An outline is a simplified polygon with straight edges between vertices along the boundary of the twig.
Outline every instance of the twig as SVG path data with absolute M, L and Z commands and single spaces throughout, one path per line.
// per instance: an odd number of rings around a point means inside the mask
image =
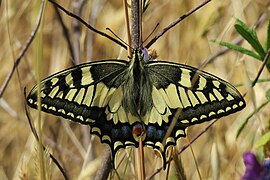
M 104 154 L 103 162 L 102 166 L 97 173 L 95 177 L 95 180 L 106 180 L 109 175 L 110 172 L 112 168 L 112 166 L 111 161 L 112 163 L 111 155 L 111 151 L 109 147 L 107 145 L 106 152 Z M 111 167 L 108 167 L 109 166 Z
M 175 21 L 170 24 L 166 27 L 160 32 L 145 46 L 147 49 L 154 43 L 169 30 L 179 23 L 184 19 L 195 12 L 196 11 L 211 1 L 212 0 L 206 0 L 196 7 L 192 9 L 183 15 L 181 16 Z
M 141 44 L 141 25 L 141 4 L 141 0 L 132 0 L 131 3 L 131 36 L 131 46 L 136 49 L 140 48 Z
M 57 7 L 55 6 L 53 6 L 55 10 L 58 20 L 63 30 L 63 34 L 66 40 L 69 50 L 71 57 L 71 61 L 73 65 L 75 65 L 74 58 L 75 60 L 74 54 L 74 50 L 71 43 L 69 34 L 69 30 L 68 29 L 63 21 L 63 20 L 59 11 Z
M 268 49 L 267 53 L 264 58 L 263 63 L 260 68 L 258 73 L 252 84 L 252 87 L 254 87 L 258 80 L 265 66 L 269 59 L 270 55 L 270 49 Z
M 144 159 L 144 155 L 143 142 L 142 137 L 143 136 L 139 137 L 139 148 L 137 150 L 139 156 L 138 160 L 139 159 L 140 175 L 140 180 L 144 180 L 145 178 L 145 167 L 144 163 L 145 165 L 144 161 L 145 163 Z M 145 133 L 147 132 L 142 132 Z
M 64 12 L 69 16 L 74 18 L 81 22 L 84 25 L 89 29 L 98 34 L 107 38 L 116 43 L 125 49 L 127 49 L 127 47 L 121 42 L 105 33 L 96 29 L 90 25 L 81 18 L 73 13 L 67 10 L 55 2 L 56 1 L 51 0 L 47 0 L 51 3 Z
M 89 16 L 89 21 L 88 19 L 89 24 L 91 24 L 95 25 L 96 23 L 97 17 L 101 8 L 102 7 L 103 7 L 106 2 L 105 0 L 93 0 L 92 2 L 92 6 L 95 8 L 92 8 L 90 13 Z M 93 39 L 94 39 L 93 37 L 94 33 L 89 33 L 89 31 L 85 32 L 87 33 L 87 42 L 86 53 L 87 53 L 86 57 L 87 61 L 91 61 L 93 52 Z
M 36 24 L 33 31 L 32 31 L 23 48 L 20 52 L 18 57 L 16 59 L 12 68 L 9 72 L 5 79 L 4 83 L 3 84 L 0 89 L 0 98 L 2 97 L 5 90 L 10 81 L 13 74 L 16 69 L 16 68 L 19 64 L 21 60 L 24 56 L 26 52 L 31 44 L 39 28 L 41 20 L 43 10 L 44 6 L 44 2 L 42 1 L 41 5 L 37 19 Z
M 75 59 L 74 60 L 76 65 L 80 64 L 81 62 L 80 54 L 81 54 L 80 42 L 81 30 L 80 24 L 78 20 L 74 18 L 73 19 L 72 23 L 73 27 L 73 41 L 74 55 Z M 84 0 L 74 0 L 72 4 L 74 13 L 76 16 L 80 17 L 82 13 L 82 9 L 86 1 Z

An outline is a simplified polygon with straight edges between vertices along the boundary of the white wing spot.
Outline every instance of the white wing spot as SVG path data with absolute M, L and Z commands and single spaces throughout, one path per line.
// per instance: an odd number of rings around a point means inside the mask
M 56 108 L 53 106 L 51 106 L 47 109 L 51 110 L 56 111 Z
M 186 124 L 190 122 L 187 120 L 181 120 L 181 123 Z
M 84 121 L 84 118 L 80 115 L 79 115 L 75 118 L 80 120 L 83 121 Z
M 225 112 L 223 109 L 221 109 L 217 111 L 217 114 L 221 114 Z
M 151 113 L 150 111 L 150 115 L 149 122 L 152 123 L 158 123 L 160 127 L 162 124 L 162 117 L 160 113 L 158 112 L 156 108 L 152 108 Z
M 74 100 L 76 102 L 79 104 L 81 104 L 82 101 L 85 93 L 85 88 L 81 88 L 79 91 L 79 93 L 77 93 L 77 95 Z
M 125 123 L 126 122 L 128 118 L 126 112 L 122 106 L 120 106 L 119 111 L 118 109 L 117 113 L 119 117 L 119 119 L 121 123 Z M 132 124 L 132 122 L 128 122 L 131 124 Z
M 123 146 L 123 143 L 120 141 L 116 141 L 114 144 L 114 150 L 119 146 Z
M 216 115 L 216 113 L 212 111 L 209 113 L 209 117 L 214 116 L 212 115 Z
M 59 80 L 58 78 L 52 78 L 51 81 L 53 87 Z
M 51 92 L 50 92 L 48 96 L 52 98 L 54 98 L 56 94 L 57 94 L 59 90 L 59 86 L 57 86 L 53 88 Z
M 65 78 L 66 84 L 68 84 L 70 88 L 74 88 L 75 86 L 74 85 L 73 78 L 70 72 Z
M 117 112 L 117 111 L 119 108 L 122 102 L 123 96 L 123 92 L 121 87 L 120 87 L 116 89 L 114 93 L 114 94 L 110 100 L 108 104 L 110 108 L 111 112 Z
M 93 132 L 97 132 L 100 136 L 101 134 L 101 132 L 99 128 L 95 127 L 91 128 L 91 130 L 92 134 Z
M 169 142 L 175 143 L 175 139 L 172 137 L 168 137 L 166 140 L 166 144 L 171 143 Z
M 163 96 L 160 96 L 159 92 L 156 88 L 156 87 L 153 86 L 152 91 L 152 98 L 154 107 L 155 107 L 159 114 L 163 114 L 165 111 L 167 106 L 166 103 L 162 97 Z
M 193 92 L 190 90 L 187 91 L 187 92 L 190 100 L 192 104 L 193 107 L 198 104 L 200 104 L 198 100 L 195 96 Z
M 219 101 L 223 100 L 224 98 L 217 89 L 214 88 L 213 91 L 215 95 Z
M 199 85 L 198 83 L 199 87 L 198 86 L 197 90 L 203 90 L 205 88 L 207 81 L 204 77 L 200 76 L 198 76 L 199 80 Z M 196 78 L 196 75 L 195 76 Z
M 182 73 L 181 74 L 181 80 L 179 82 L 182 86 L 187 87 L 192 87 L 191 80 L 190 71 L 191 73 L 191 71 L 187 69 L 181 68 Z
M 59 91 L 56 97 L 62 99 L 63 97 L 63 91 Z
M 107 141 L 111 142 L 111 140 L 109 136 L 108 135 L 104 135 L 103 137 L 102 135 L 102 141 Z
M 213 85 L 217 88 L 220 88 L 220 82 L 218 81 L 212 81 Z
M 229 93 L 226 99 L 229 101 L 234 100 L 234 99 Z
M 41 104 L 41 106 L 47 109 L 47 104 Z
M 183 108 L 182 103 L 181 105 L 180 97 L 178 95 L 176 87 L 174 84 L 170 84 L 165 90 L 167 98 L 168 96 L 169 104 L 171 105 L 168 105 L 172 108 L 179 108 L 177 107 Z
M 104 83 L 99 83 L 98 85 L 97 83 L 96 90 L 96 91 L 93 103 L 92 105 L 94 106 L 103 107 L 103 105 L 109 90 Z
M 192 118 L 191 122 L 199 121 L 198 120 L 198 118 L 194 118 L 196 117 Z
M 41 98 L 42 98 L 46 97 L 46 95 L 42 90 L 40 94 Z
M 200 120 L 207 118 L 207 116 L 205 115 L 201 115 L 200 118 Z
M 226 107 L 225 111 L 227 112 L 231 110 L 231 107 Z
M 169 99 L 168 96 L 163 88 L 162 88 L 158 90 L 159 94 L 160 94 L 167 105 L 168 106 L 172 108 L 176 108 L 177 107 L 173 107 L 172 104 Z
M 231 107 L 234 109 L 235 109 L 239 106 L 236 104 L 235 104 Z
M 209 102 L 208 101 L 204 94 L 200 91 L 197 91 L 195 92 L 199 99 L 201 103 L 202 104 L 207 103 L 205 102 Z
M 125 144 L 125 146 L 135 146 L 135 143 L 131 141 L 126 141 Z
M 96 121 L 89 118 L 88 118 L 84 120 L 86 121 L 84 122 L 87 122 L 92 123 Z
M 65 95 L 65 99 L 69 100 L 67 101 L 72 101 L 74 97 L 75 93 L 76 95 L 77 90 L 75 89 L 70 89 L 66 96 Z
M 215 101 L 216 99 L 212 93 L 209 93 L 209 97 L 211 102 Z
M 244 105 L 243 101 L 240 101 L 239 104 L 239 106 L 243 106 Z
M 180 135 L 184 135 L 185 134 L 183 130 L 177 130 L 176 133 L 176 137 Z
M 68 116 L 72 117 L 73 118 L 74 118 L 74 114 L 72 112 L 68 112 L 67 115 Z
M 65 110 L 63 109 L 59 109 L 57 112 L 64 114 L 66 114 Z
M 181 98 L 182 103 L 184 107 L 185 108 L 192 105 L 190 103 L 189 101 L 186 93 L 184 88 L 180 87 L 179 88 L 178 87 Z
M 84 99 L 82 103 L 83 104 L 88 105 L 86 106 L 90 106 L 91 101 L 93 96 L 93 90 L 94 90 L 93 86 L 89 86 L 86 91 L 86 94 Z
M 164 147 L 162 143 L 161 142 L 157 142 L 156 141 L 155 146 L 159 147 L 161 152 L 165 151 L 164 150 Z
M 111 99 L 114 94 L 114 93 L 116 89 L 117 88 L 110 88 L 109 91 L 108 91 L 106 96 L 103 102 L 102 107 L 105 107 Z
M 145 145 L 146 143 L 147 145 L 146 146 L 150 147 L 154 146 L 154 142 L 150 141 L 146 141 Z
M 92 76 L 90 72 L 90 67 L 84 67 L 80 70 L 82 70 L 82 74 L 81 85 L 84 85 L 82 86 L 87 85 L 88 85 L 92 83 L 93 81 Z
M 31 104 L 33 104 L 33 99 L 28 99 L 28 102 Z

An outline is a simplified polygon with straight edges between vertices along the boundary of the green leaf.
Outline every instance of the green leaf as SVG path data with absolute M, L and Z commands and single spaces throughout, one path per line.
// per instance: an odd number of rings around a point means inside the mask
M 255 143 L 255 147 L 258 148 L 263 146 L 267 144 L 265 143 L 268 143 L 270 140 L 270 132 L 267 132 L 267 133 L 260 137 Z
M 236 45 L 226 42 L 214 40 L 211 41 L 220 44 L 218 45 L 224 46 L 230 49 L 232 49 L 239 52 L 255 58 L 259 60 L 261 60 L 261 57 L 257 54 L 251 51 L 240 46 Z
M 258 79 L 257 84 L 260 83 L 270 82 L 270 78 L 265 78 L 261 79 Z M 240 87 L 244 86 L 244 83 L 240 83 L 236 84 L 232 84 L 236 87 Z M 252 80 L 249 81 L 252 85 L 253 81 Z
M 242 124 L 238 130 L 237 133 L 236 138 L 238 138 L 243 130 L 246 126 L 248 122 L 253 116 L 256 112 L 257 112 L 262 108 L 267 105 L 270 101 L 267 100 L 267 101 L 262 104 L 258 107 L 257 106 L 256 110 L 251 113 Z
M 259 55 L 260 56 L 260 60 L 262 60 L 266 53 L 259 41 L 257 37 L 257 36 L 255 28 L 252 30 L 250 30 L 248 26 L 238 19 L 235 25 L 234 26 L 237 31 L 244 39 L 248 41 L 248 42 L 254 49 Z

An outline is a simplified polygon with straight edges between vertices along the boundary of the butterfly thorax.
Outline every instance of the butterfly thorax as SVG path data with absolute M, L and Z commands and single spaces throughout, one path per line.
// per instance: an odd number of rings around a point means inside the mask
M 146 72 L 145 66 L 146 62 L 144 61 L 143 61 L 142 57 L 138 52 L 136 49 L 133 55 L 132 59 L 130 60 L 129 67 L 128 71 L 126 75 L 126 79 L 123 83 L 122 85 L 123 89 L 123 98 L 122 103 L 125 110 L 133 115 L 141 117 L 145 115 L 148 111 L 152 109 L 153 103 L 151 94 L 152 90 L 151 84 L 152 84 L 147 71 Z

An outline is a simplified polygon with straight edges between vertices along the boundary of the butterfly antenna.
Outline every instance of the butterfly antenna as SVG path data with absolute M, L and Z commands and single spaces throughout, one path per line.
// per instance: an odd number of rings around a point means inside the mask
M 155 31 L 160 24 L 161 23 L 157 23 L 155 27 L 152 31 L 143 42 L 143 43 L 149 39 L 150 37 Z
M 117 39 L 130 48 L 133 49 L 132 47 L 123 40 L 117 35 L 109 28 L 107 26 L 106 30 L 110 31 Z

